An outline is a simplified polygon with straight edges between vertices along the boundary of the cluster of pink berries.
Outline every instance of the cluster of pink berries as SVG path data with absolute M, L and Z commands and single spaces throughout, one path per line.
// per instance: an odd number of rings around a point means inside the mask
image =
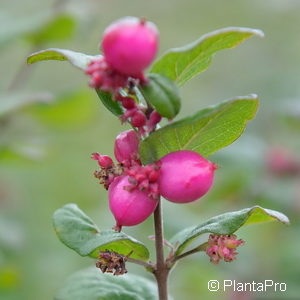
M 122 226 L 132 226 L 141 223 L 153 213 L 161 196 L 172 202 L 183 203 L 194 201 L 206 194 L 212 185 L 216 166 L 194 151 L 181 151 L 170 153 L 157 162 L 147 165 L 142 165 L 138 153 L 139 144 L 141 137 L 154 131 L 161 120 L 161 115 L 150 106 L 144 106 L 137 102 L 136 86 L 148 83 L 143 73 L 153 60 L 157 52 L 158 44 L 158 32 L 154 24 L 132 17 L 119 20 L 111 25 L 105 30 L 101 45 L 104 56 L 96 59 L 88 66 L 86 73 L 91 76 L 90 85 L 95 88 L 110 92 L 114 101 L 118 101 L 125 111 L 121 117 L 121 122 L 129 122 L 135 130 L 126 131 L 117 136 L 115 143 L 114 152 L 117 164 L 108 156 L 95 153 L 91 157 L 99 162 L 100 169 L 94 174 L 109 192 L 109 206 L 116 220 L 115 230 L 121 230 Z
M 240 239 L 238 240 L 236 239 L 236 235 L 232 234 L 233 235 L 222 235 L 210 234 L 208 242 L 208 246 L 206 250 L 207 255 L 210 257 L 210 261 L 214 264 L 218 264 L 221 259 L 222 261 L 222 259 L 226 262 L 231 262 L 231 261 L 236 259 L 237 251 L 236 253 L 236 248 L 239 246 L 244 245 L 244 241 Z
M 141 19 L 131 17 L 127 17 L 114 23 L 107 28 L 104 33 L 101 45 L 104 55 L 92 61 L 85 71 L 91 77 L 90 86 L 104 91 L 111 92 L 114 100 L 120 102 L 125 111 L 121 118 L 122 122 L 129 121 L 132 126 L 137 128 L 141 136 L 154 130 L 161 117 L 156 111 L 147 111 L 146 107 L 140 104 L 137 104 L 133 97 L 130 97 L 131 93 L 134 96 L 134 86 L 140 84 L 145 84 L 147 80 L 144 75 L 144 71 L 150 64 L 153 60 L 157 52 L 158 46 L 158 32 L 154 24 Z M 124 89 L 129 93 L 127 97 L 121 96 L 120 89 Z
M 160 195 L 171 202 L 180 203 L 185 203 L 195 201 L 207 193 L 213 184 L 214 172 L 217 166 L 195 152 L 189 151 L 179 151 L 168 154 L 159 161 L 153 164 L 146 165 L 142 165 L 138 155 L 139 137 L 134 130 L 128 130 L 118 135 L 115 141 L 114 152 L 118 162 L 116 165 L 109 156 L 94 153 L 91 157 L 99 162 L 100 170 L 95 172 L 95 175 L 105 187 L 108 191 L 109 197 L 109 206 L 116 220 L 115 230 L 121 230 L 122 226 L 133 226 L 142 222 L 150 216 L 157 206 Z

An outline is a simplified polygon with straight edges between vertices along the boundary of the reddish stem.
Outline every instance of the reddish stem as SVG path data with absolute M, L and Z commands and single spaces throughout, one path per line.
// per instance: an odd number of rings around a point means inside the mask
M 160 199 L 154 214 L 155 237 L 156 257 L 156 268 L 154 272 L 155 277 L 157 281 L 159 297 L 159 300 L 168 300 L 168 276 L 169 270 L 165 262 L 164 256 L 164 252 L 163 245 L 164 247 L 163 226 L 162 219 L 161 204 Z

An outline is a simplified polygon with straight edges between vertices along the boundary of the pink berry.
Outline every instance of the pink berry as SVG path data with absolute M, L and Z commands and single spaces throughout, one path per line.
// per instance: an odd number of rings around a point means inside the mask
M 138 224 L 142 222 L 148 218 L 152 214 L 155 209 L 157 205 L 158 201 L 151 198 L 144 192 L 136 189 L 129 191 L 125 188 L 129 186 L 128 178 L 129 180 L 129 176 L 119 176 L 114 180 L 110 186 L 108 191 L 109 199 L 109 205 L 110 209 L 114 216 L 117 224 L 116 225 L 117 228 L 121 228 L 123 226 L 133 226 Z
M 147 119 L 144 113 L 140 111 L 136 111 L 133 116 L 132 115 L 131 122 L 132 126 L 139 128 L 144 126 L 146 123 Z
M 111 24 L 104 32 L 102 43 L 102 48 L 107 62 L 115 69 L 120 72 L 129 76 L 139 77 L 145 68 L 148 67 L 153 60 L 157 52 L 158 44 L 158 32 L 156 27 L 153 23 L 133 17 L 126 17 L 128 18 L 123 18 Z
M 121 163 L 136 158 L 138 154 L 139 140 L 138 136 L 134 130 L 129 130 L 121 133 L 116 137 L 114 148 L 114 153 L 117 160 Z
M 274 147 L 270 149 L 269 150 L 266 157 L 266 164 L 269 171 L 275 175 L 281 176 L 290 175 L 295 175 L 300 173 L 300 163 L 295 156 L 288 148 L 280 147 Z
M 181 203 L 185 203 L 194 201 L 206 194 L 212 186 L 214 177 L 214 170 L 216 169 L 216 165 L 207 160 L 197 153 L 192 151 L 183 150 L 181 151 L 173 152 L 168 154 L 161 159 L 161 165 L 159 182 L 160 192 L 164 198 L 172 202 Z

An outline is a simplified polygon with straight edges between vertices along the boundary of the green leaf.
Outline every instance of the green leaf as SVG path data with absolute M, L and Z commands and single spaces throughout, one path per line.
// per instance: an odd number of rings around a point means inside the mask
M 111 93 L 102 91 L 103 90 L 97 89 L 96 90 L 97 94 L 99 98 L 106 108 L 114 114 L 114 115 L 119 116 L 124 113 L 119 102 L 115 101 L 112 100 L 112 98 Z
M 6 145 L 0 140 L 0 159 L 1 163 L 6 163 L 4 162 L 10 163 L 15 162 L 13 163 L 19 164 L 23 162 L 27 162 L 38 161 L 43 160 L 45 156 L 46 150 L 39 145 L 33 144 L 28 143 L 28 141 L 22 142 L 24 141 L 15 141 L 15 140 L 11 143 L 7 142 L 9 143 Z
M 8 12 L 4 12 L 4 10 L 0 10 L 0 47 L 6 46 L 11 42 L 13 42 L 21 38 L 34 31 L 38 28 L 40 28 L 44 26 L 47 21 L 48 23 L 51 17 L 52 17 L 49 11 L 45 11 L 38 13 L 32 14 L 25 18 L 18 16 L 16 19 L 16 16 L 8 14 Z
M 204 156 L 207 156 L 222 148 L 231 144 L 242 134 L 248 121 L 254 118 L 258 107 L 258 100 L 256 95 L 250 95 L 223 102 L 218 105 L 201 110 L 192 116 L 173 123 L 162 128 L 153 133 L 140 144 L 140 155 L 143 163 L 146 164 L 156 161 L 168 153 L 181 150 L 191 150 L 199 153 Z
M 101 56 L 101 55 L 92 56 L 77 52 L 75 52 L 70 50 L 54 48 L 50 48 L 48 49 L 39 51 L 34 53 L 27 57 L 27 62 L 28 64 L 32 64 L 38 62 L 48 60 L 69 61 L 72 65 L 83 70 L 85 70 L 89 63 L 96 58 L 102 57 Z
M 216 216 L 201 224 L 200 225 L 185 229 L 175 235 L 170 241 L 174 245 L 176 245 L 176 255 L 181 254 L 188 245 L 197 238 L 201 235 L 205 233 L 211 233 L 221 235 L 233 234 L 235 232 L 241 227 L 245 225 L 268 222 L 271 221 L 277 221 L 285 224 L 289 224 L 289 219 L 283 214 L 277 211 L 272 210 L 263 208 L 259 206 L 253 206 L 255 207 L 248 208 L 238 211 L 231 212 Z
M 74 274 L 67 280 L 66 285 L 59 291 L 54 300 L 158 300 L 157 293 L 157 288 L 154 282 L 140 276 L 131 274 L 127 274 L 120 276 L 114 276 L 111 274 L 102 274 L 97 268 L 91 268 L 82 270 Z
M 54 127 L 61 129 L 73 129 L 74 131 L 75 127 L 79 127 L 91 121 L 96 114 L 93 104 L 94 104 L 94 96 L 92 91 L 85 89 L 63 94 L 58 96 L 55 100 L 50 103 L 49 102 L 39 103 L 30 106 L 27 110 L 30 113 L 36 118 L 42 122 Z
M 162 116 L 171 119 L 175 117 L 178 113 L 180 109 L 181 104 L 180 102 L 179 91 L 177 87 L 173 81 L 166 77 L 158 74 L 149 74 L 148 76 L 149 82 L 141 87 L 141 91 L 144 97 L 158 112 Z
M 68 204 L 54 212 L 53 221 L 54 227 L 57 234 L 62 243 L 75 251 L 82 256 L 89 256 L 95 258 L 98 256 L 99 250 L 105 251 L 106 250 L 113 251 L 126 256 L 132 251 L 134 252 L 129 257 L 142 260 L 148 260 L 149 256 L 149 252 L 145 245 L 124 233 L 111 230 L 100 231 L 90 218 L 86 215 L 74 204 Z
M 258 36 L 263 37 L 263 32 L 255 29 L 235 27 L 229 27 L 206 34 L 199 39 L 183 47 L 171 49 L 164 54 L 159 60 L 155 62 L 150 72 L 153 73 L 158 73 L 170 78 L 180 86 L 198 74 L 206 70 L 211 63 L 213 55 L 218 51 L 229 48 L 233 48 L 245 40 L 255 35 Z
M 60 40 L 64 40 L 71 37 L 74 33 L 76 25 L 76 21 L 74 17 L 70 15 L 59 15 L 41 27 L 37 27 L 38 29 L 27 35 L 27 39 L 34 44 L 41 44 L 47 42 L 55 41 Z
M 43 92 L 28 93 L 24 92 L 20 93 L 21 92 L 16 92 L 12 93 L 6 93 L 0 94 L 0 118 L 7 115 L 7 114 L 12 113 L 27 106 L 37 102 L 50 102 L 54 99 L 53 98 L 49 93 Z

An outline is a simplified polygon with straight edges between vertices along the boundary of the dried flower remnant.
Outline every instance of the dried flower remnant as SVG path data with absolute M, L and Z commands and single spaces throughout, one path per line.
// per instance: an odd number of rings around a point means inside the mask
M 236 255 L 239 253 L 235 251 L 238 246 L 244 245 L 244 241 L 240 239 L 238 240 L 236 239 L 236 235 L 232 234 L 233 235 L 222 235 L 210 234 L 206 251 L 207 255 L 210 257 L 210 261 L 214 264 L 218 264 L 221 259 L 222 261 L 222 259 L 226 262 L 230 262 L 236 259 Z
M 89 84 L 92 88 L 97 88 L 107 92 L 116 92 L 121 88 L 125 88 L 127 84 L 128 80 L 128 76 L 124 75 L 113 69 L 108 65 L 104 57 L 100 57 L 93 60 L 88 66 L 85 73 L 91 77 Z
M 158 182 L 160 171 L 160 162 L 155 163 L 144 166 L 138 164 L 134 165 L 129 168 L 125 168 L 125 174 L 129 176 L 128 183 L 129 181 L 129 185 L 125 187 L 126 190 L 131 191 L 137 190 L 146 192 L 149 197 L 155 200 L 158 200 L 160 195 Z
M 98 259 L 96 263 L 96 267 L 100 269 L 103 273 L 113 273 L 113 275 L 122 275 L 128 272 L 127 271 L 125 264 L 127 260 L 127 256 L 125 256 L 118 254 L 118 253 L 106 250 L 107 251 L 100 251 L 99 254 Z
M 98 165 L 100 166 L 100 170 L 95 170 L 94 175 L 98 180 L 99 178 L 99 183 L 104 185 L 105 189 L 108 189 L 110 185 L 116 177 L 122 175 L 124 170 L 121 164 L 114 164 L 112 159 L 108 156 L 106 155 L 102 155 L 98 153 L 93 153 L 91 157 L 94 160 L 98 161 Z

